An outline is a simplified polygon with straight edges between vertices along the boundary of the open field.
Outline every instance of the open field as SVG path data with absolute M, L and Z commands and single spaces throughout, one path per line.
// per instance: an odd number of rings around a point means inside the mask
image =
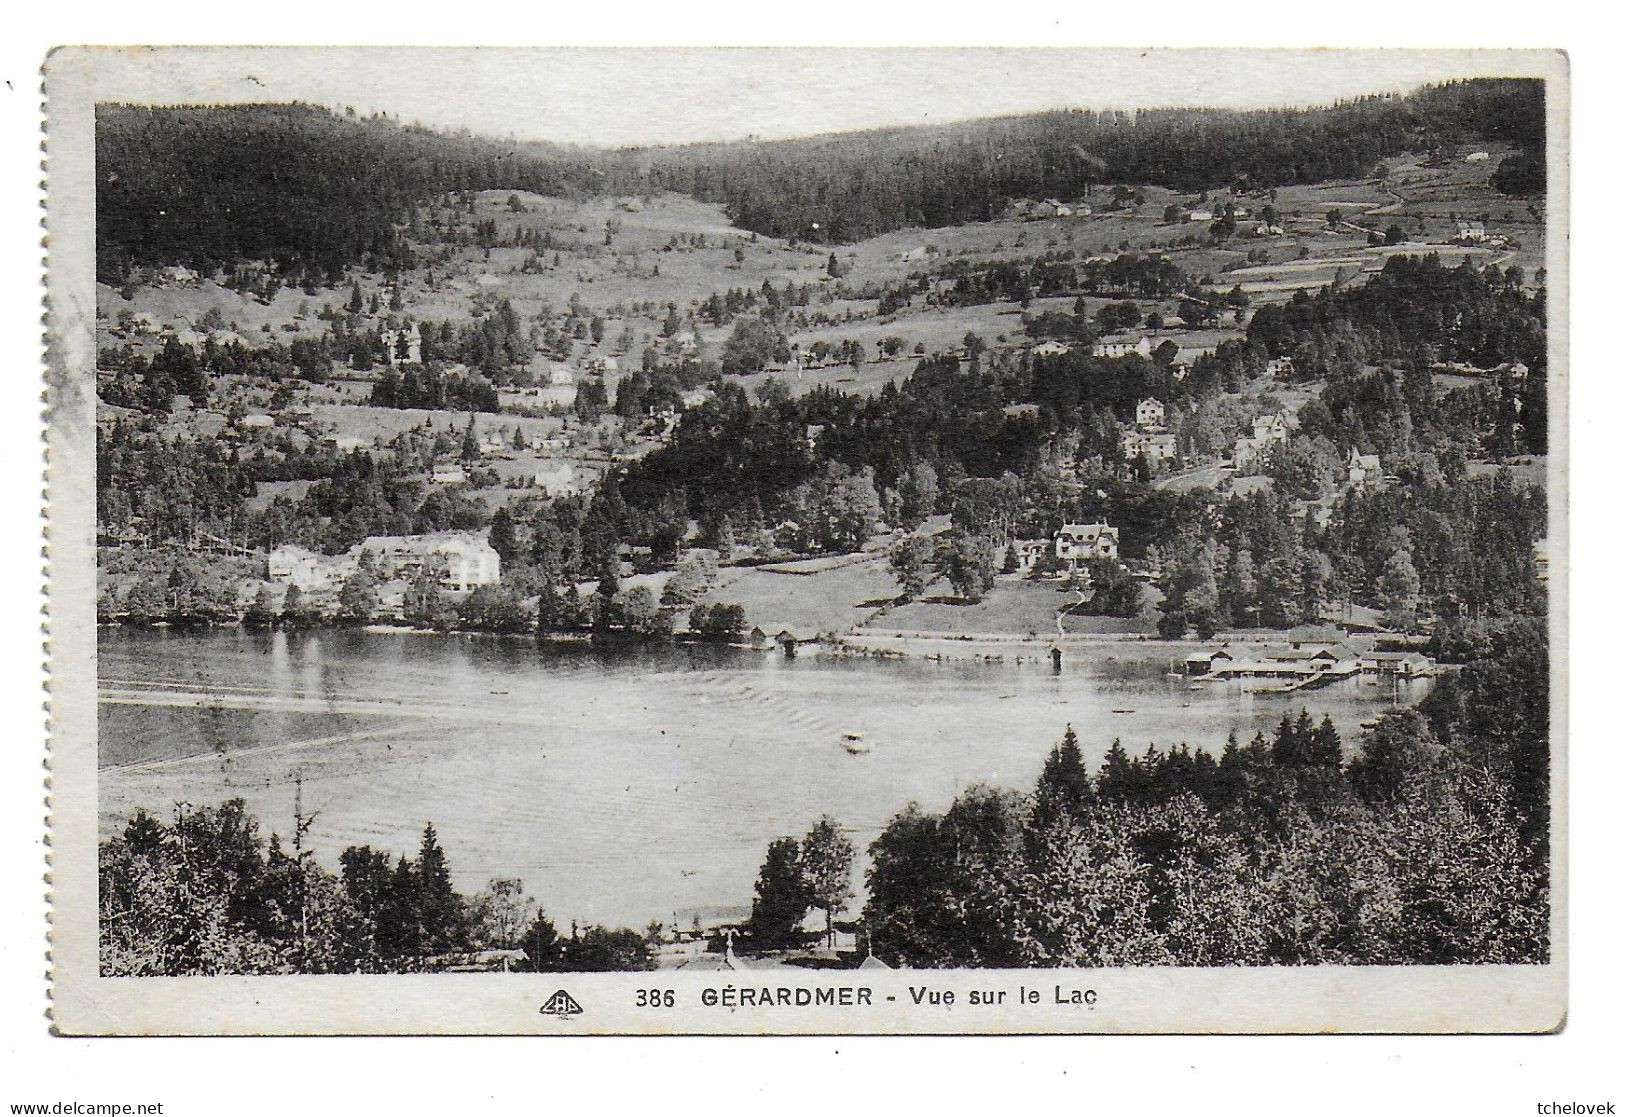
M 897 584 L 883 558 L 878 556 L 808 575 L 775 573 L 759 568 L 725 567 L 716 586 L 702 599 L 707 603 L 728 602 L 743 606 L 748 624 L 773 632 L 788 626 L 800 635 L 845 631 L 863 621 L 878 608 L 896 597 Z
M 997 345 L 1023 344 L 1022 308 L 1011 302 L 958 308 L 914 304 L 882 320 L 875 300 L 852 297 L 950 263 L 974 265 L 1061 251 L 1079 259 L 1125 252 L 1164 252 L 1188 273 L 1225 289 L 1238 284 L 1258 306 L 1336 282 L 1359 282 L 1396 253 L 1436 253 L 1445 258 L 1521 264 L 1532 278 L 1543 250 L 1540 206 L 1498 195 L 1488 182 L 1505 149 L 1491 147 L 1489 159 L 1469 164 L 1459 156 L 1432 168 L 1418 155 L 1388 161 L 1386 178 L 1279 188 L 1272 196 L 1285 232 L 1276 238 L 1251 236 L 1253 217 L 1241 219 L 1237 237 L 1212 244 L 1205 223 L 1163 223 L 1165 206 L 1214 206 L 1228 199 L 1257 213 L 1265 196 L 1193 195 L 1142 187 L 1143 203 L 1128 210 L 1038 221 L 1008 218 L 941 229 L 906 229 L 835 248 L 786 242 L 735 229 L 719 206 L 676 195 L 578 200 L 494 191 L 471 195 L 471 209 L 444 198 L 425 208 L 422 248 L 437 260 L 400 276 L 397 290 L 378 274 L 354 274 L 336 288 L 279 289 L 268 299 L 243 295 L 204 279 L 195 286 L 141 286 L 128 301 L 112 288 L 98 287 L 99 343 L 157 346 L 161 328 L 192 329 L 211 310 L 249 346 L 318 335 L 327 325 L 318 312 L 347 303 L 352 280 L 368 303 L 399 294 L 402 315 L 421 321 L 469 323 L 508 299 L 524 323 L 559 314 L 571 303 L 604 319 L 602 342 L 579 338 L 562 362 L 581 381 L 588 358 L 615 356 L 623 369 L 603 376 L 611 398 L 646 346 L 662 344 L 666 317 L 674 307 L 703 359 L 716 360 L 731 329 L 700 321 L 693 311 L 714 292 L 811 284 L 814 297 L 792 313 L 789 339 L 802 347 L 854 338 L 865 346 L 864 362 L 773 373 L 796 395 L 821 387 L 867 395 L 912 373 L 917 345 L 932 353 L 956 348 L 968 332 Z M 371 381 L 361 378 L 299 388 L 318 425 L 349 444 L 372 442 L 424 422 L 463 425 L 461 415 L 366 407 Z M 503 389 L 501 404 L 515 410 L 569 407 L 575 386 Z M 1484 220 L 1489 234 L 1509 238 L 1502 247 L 1451 245 L 1457 216 Z M 1152 338 L 1205 347 L 1241 333 L 1232 329 L 1200 332 L 1157 331 Z M 475 222 L 491 223 L 500 243 L 522 231 L 533 244 L 482 248 L 471 240 Z M 215 434 L 224 402 L 213 402 L 210 411 L 174 420 L 176 426 Z M 560 420 L 511 417 L 530 439 L 559 433 Z M 1409 239 L 1398 246 L 1368 247 L 1365 234 L 1397 224 Z M 522 379 L 539 385 L 560 359 L 537 354 Z M 270 389 L 240 385 L 231 389 L 250 408 L 265 408 Z M 1034 299 L 1029 311 L 1072 310 L 1073 298 Z M 904 339 L 899 358 L 881 359 L 877 343 L 888 336 Z M 1140 310 L 1176 315 L 1178 301 L 1142 299 Z M 837 281 L 826 274 L 832 250 L 844 275 Z M 1102 185 L 1090 202 L 1106 207 L 1111 189 Z M 524 470 L 505 462 L 497 468 L 505 479 Z M 765 374 L 736 377 L 753 390 Z M 1326 215 L 1335 209 L 1344 223 L 1329 229 Z M 1109 299 L 1089 298 L 1092 313 Z

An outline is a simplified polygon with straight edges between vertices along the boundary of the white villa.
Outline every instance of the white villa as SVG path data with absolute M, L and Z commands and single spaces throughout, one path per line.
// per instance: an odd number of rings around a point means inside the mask
M 1348 465 L 1348 483 L 1352 486 L 1374 486 L 1380 484 L 1384 478 L 1379 455 L 1375 454 L 1360 454 L 1356 448 L 1350 454 Z
M 1055 554 L 1057 558 L 1070 564 L 1097 559 L 1114 559 L 1118 558 L 1119 530 L 1104 523 L 1088 524 L 1064 524 L 1054 535 Z
M 1166 406 L 1154 397 L 1150 397 L 1139 402 L 1136 409 L 1136 424 L 1143 428 L 1160 428 L 1166 425 Z

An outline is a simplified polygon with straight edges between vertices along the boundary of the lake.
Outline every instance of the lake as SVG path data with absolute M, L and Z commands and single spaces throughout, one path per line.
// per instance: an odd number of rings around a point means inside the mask
M 333 871 L 342 848 L 356 843 L 414 854 L 424 822 L 434 822 L 459 888 L 472 893 L 498 874 L 520 877 L 556 920 L 636 925 L 705 907 L 748 905 L 765 846 L 775 836 L 803 834 L 822 813 L 838 818 L 861 849 L 910 799 L 938 811 L 973 782 L 1028 789 L 1068 723 L 1076 728 L 1093 771 L 1115 736 L 1133 752 L 1185 742 L 1218 752 L 1232 727 L 1243 740 L 1302 707 L 1331 716 L 1349 743 L 1363 721 L 1397 699 L 1393 684 L 1360 679 L 1296 695 L 1254 694 L 1227 683 L 1193 691 L 1167 670 L 1191 645 L 1126 640 L 1075 645 L 1059 675 L 1048 664 L 853 658 L 686 645 L 599 648 L 480 637 L 350 631 L 269 633 L 222 629 L 195 632 L 102 628 L 99 635 L 101 827 L 106 836 L 140 806 L 167 818 L 177 800 L 207 806 L 240 795 L 268 832 L 292 833 L 297 778 L 316 855 Z M 839 743 L 844 733 L 863 733 L 872 751 L 850 756 Z M 1428 685 L 1422 680 L 1397 692 L 1399 702 L 1416 701 Z

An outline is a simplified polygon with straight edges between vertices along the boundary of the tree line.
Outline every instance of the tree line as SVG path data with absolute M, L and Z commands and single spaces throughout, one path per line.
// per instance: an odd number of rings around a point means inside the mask
M 1541 963 L 1549 958 L 1548 794 L 1549 679 L 1544 628 L 1515 624 L 1499 632 L 1497 652 L 1442 680 L 1419 708 L 1389 712 L 1349 751 L 1328 719 L 1286 715 L 1274 734 L 1239 743 L 1233 733 L 1219 757 L 1183 746 L 1133 755 L 1115 741 L 1097 772 L 1089 772 L 1071 728 L 1050 754 L 1031 793 L 972 787 L 940 814 L 911 805 L 894 817 L 872 846 L 863 919 L 872 951 L 892 964 L 913 967 Z
M 305 843 L 312 819 L 296 815 L 291 844 L 273 832 L 267 841 L 242 799 L 232 799 L 213 807 L 178 804 L 167 821 L 139 810 L 117 835 L 102 842 L 98 852 L 100 967 L 105 976 L 418 972 L 468 964 L 482 951 L 504 951 L 502 959 L 484 965 L 523 971 L 652 970 L 658 927 L 641 931 L 592 925 L 561 934 L 519 879 L 499 876 L 473 896 L 460 893 L 452 885 L 449 861 L 432 823 L 425 825 L 415 858 L 361 845 L 344 849 L 336 873 L 320 865 Z
M 1317 109 L 1244 111 L 1174 109 L 1121 112 L 1060 111 L 924 128 L 896 128 L 790 140 L 611 151 L 451 135 L 305 104 L 152 107 L 104 104 L 97 111 L 97 273 L 101 281 L 120 286 L 135 267 L 183 263 L 208 276 L 255 259 L 296 285 L 337 285 L 347 266 L 393 272 L 414 266 L 417 253 L 408 235 L 420 206 L 441 195 L 478 190 L 524 190 L 557 196 L 673 191 L 724 204 L 736 225 L 761 234 L 828 243 L 849 242 L 910 225 L 936 227 L 992 219 L 1014 198 L 1081 196 L 1100 183 L 1137 183 L 1193 192 L 1223 186 L 1251 189 L 1365 176 L 1385 157 L 1480 136 L 1521 145 L 1517 164 L 1496 176 L 1501 189 L 1529 194 L 1543 176 L 1544 88 L 1538 80 L 1482 79 L 1430 86 L 1405 96 L 1372 96 Z

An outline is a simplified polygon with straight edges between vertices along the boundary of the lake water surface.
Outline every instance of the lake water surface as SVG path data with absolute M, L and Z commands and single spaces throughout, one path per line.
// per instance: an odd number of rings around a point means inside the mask
M 1026 664 L 844 658 L 691 646 L 598 649 L 489 638 L 341 631 L 284 634 L 221 629 L 196 633 L 103 629 L 99 635 L 101 808 L 103 834 L 112 833 L 139 806 L 167 817 L 177 800 L 207 806 L 240 795 L 268 832 L 291 833 L 297 777 L 317 855 L 331 870 L 351 843 L 413 853 L 425 821 L 435 823 L 459 888 L 472 892 L 496 875 L 518 876 L 556 919 L 639 925 L 700 907 L 748 904 L 765 845 L 775 836 L 803 834 L 820 814 L 834 814 L 861 849 L 910 800 L 939 811 L 970 783 L 1030 788 L 1049 750 L 1070 722 L 1093 769 L 1115 736 L 1133 752 L 1185 742 L 1218 752 L 1232 727 L 1245 739 L 1302 706 L 1331 716 L 1349 743 L 1362 721 L 1397 699 L 1392 685 L 1352 680 L 1298 695 L 1250 694 L 1229 683 L 1194 691 L 1167 671 L 1190 645 L 1127 641 L 1075 646 L 1057 675 L 1045 660 Z M 850 756 L 839 743 L 845 732 L 863 733 L 873 751 Z M 1418 700 L 1426 683 L 1407 684 L 1398 701 Z

